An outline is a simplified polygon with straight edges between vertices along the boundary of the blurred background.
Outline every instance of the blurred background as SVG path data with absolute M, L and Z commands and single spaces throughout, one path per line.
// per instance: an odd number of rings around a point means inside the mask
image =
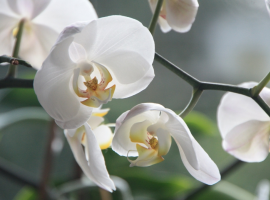
M 199 80 L 232 84 L 237 84 L 248 81 L 260 81 L 270 70 L 270 19 L 265 6 L 264 0 L 199 0 L 200 5 L 196 19 L 190 31 L 183 34 L 172 31 L 166 34 L 162 33 L 157 25 L 154 36 L 157 52 Z M 9 169 L 20 170 L 21 174 L 31 177 L 35 181 L 39 181 L 43 170 L 46 145 L 48 141 L 48 135 L 51 124 L 49 118 L 38 102 L 33 89 L 1 89 L 0 94 L 0 162 Z M 202 184 L 190 175 L 182 164 L 177 146 L 173 143 L 170 152 L 164 157 L 165 161 L 147 168 L 130 167 L 126 157 L 120 157 L 110 149 L 103 151 L 108 171 L 119 183 L 120 190 L 115 191 L 110 198 L 117 200 L 127 199 L 130 194 L 135 200 L 178 199 Z M 106 118 L 106 122 L 114 123 L 118 116 L 139 103 L 150 102 L 158 103 L 177 112 L 181 111 L 189 101 L 192 88 L 174 74 L 158 63 L 154 61 L 155 78 L 146 90 L 130 98 L 121 100 L 113 100 L 102 107 L 111 109 Z M 221 170 L 235 159 L 222 150 L 220 133 L 216 126 L 216 113 L 218 104 L 224 92 L 212 91 L 205 91 L 193 112 L 184 119 L 197 140 Z M 269 168 L 270 164 L 270 156 L 264 162 L 258 163 L 244 164 L 209 190 L 194 199 L 239 199 L 247 200 L 256 198 L 258 184 L 269 189 L 269 183 L 265 180 L 270 180 Z M 63 188 L 63 184 L 78 179 L 81 175 L 62 130 L 56 128 L 56 138 L 53 143 L 54 155 L 52 163 L 52 172 L 49 178 L 50 188 Z M 122 15 L 137 19 L 145 25 L 149 25 L 152 15 L 147 0 L 91 0 L 99 17 L 114 15 Z M 0 200 L 26 200 L 35 199 L 36 191 L 34 187 L 24 185 L 0 171 Z M 91 186 L 66 194 L 67 199 L 101 199 L 98 187 Z M 19 78 L 34 78 L 35 70 L 19 67 Z M 4 78 L 8 66 L 0 66 L 0 78 Z M 16 117 L 22 119 L 12 124 L 8 124 L 8 119 L 12 120 Z M 28 117 L 33 119 L 24 119 Z

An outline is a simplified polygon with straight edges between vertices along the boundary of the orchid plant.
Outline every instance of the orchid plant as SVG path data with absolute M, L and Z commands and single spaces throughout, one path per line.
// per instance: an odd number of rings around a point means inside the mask
M 190 30 L 195 20 L 199 5 L 197 0 L 148 0 L 153 16 L 148 29 L 140 21 L 127 17 L 117 15 L 98 18 L 96 12 L 91 3 L 86 0 L 43 0 L 39 1 L 27 0 L 0 0 L 0 54 L 8 54 L 0 57 L 0 63 L 9 63 L 10 67 L 6 77 L 0 81 L 0 88 L 33 88 L 41 105 L 50 117 L 53 125 L 57 124 L 62 129 L 76 161 L 87 178 L 103 190 L 112 192 L 120 186 L 114 177 L 109 174 L 102 151 L 111 148 L 116 153 L 127 158 L 131 167 L 147 167 L 162 162 L 171 149 L 172 137 L 178 148 L 181 159 L 188 172 L 197 180 L 208 185 L 213 185 L 221 180 L 221 176 L 226 174 L 244 162 L 260 162 L 266 159 L 269 152 L 269 142 L 270 90 L 265 87 L 270 80 L 270 73 L 263 78 L 260 83 L 248 82 L 237 85 L 232 85 L 200 81 L 187 73 L 160 55 L 155 52 L 155 41 L 153 36 L 156 24 L 159 23 L 162 32 L 167 33 L 172 29 L 177 32 L 184 33 Z M 114 99 L 124 99 L 135 95 L 146 89 L 155 76 L 153 65 L 154 60 L 173 72 L 192 87 L 192 96 L 190 101 L 179 115 L 170 109 L 156 103 L 141 103 L 120 115 L 115 123 L 104 123 L 104 117 L 108 112 L 110 108 L 100 109 Z M 215 163 L 194 137 L 184 120 L 185 116 L 191 112 L 200 98 L 204 90 L 215 90 L 228 92 L 223 96 L 217 110 L 218 127 L 222 137 L 224 150 L 239 159 L 229 166 L 227 170 L 220 172 Z M 37 69 L 34 81 L 16 78 L 16 66 L 20 65 Z M 40 188 L 39 199 L 45 199 L 49 194 L 46 190 L 46 172 L 44 178 L 44 183 Z M 201 193 L 207 186 L 203 186 L 187 195 L 184 199 L 189 199 Z M 269 1 L 265 0 L 266 6 L 269 12 Z M 47 152 L 51 152 L 51 143 L 49 143 Z

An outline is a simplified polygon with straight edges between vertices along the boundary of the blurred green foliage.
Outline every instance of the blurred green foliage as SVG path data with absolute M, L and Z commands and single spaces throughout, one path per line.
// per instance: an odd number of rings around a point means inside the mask
M 22 188 L 16 195 L 13 200 L 36 200 L 37 198 L 37 192 L 35 191 L 36 190 L 30 187 L 26 186 Z
M 213 121 L 208 117 L 204 114 L 196 111 L 191 111 L 184 119 L 192 134 L 196 136 L 212 136 L 216 134 L 217 132 L 217 127 Z

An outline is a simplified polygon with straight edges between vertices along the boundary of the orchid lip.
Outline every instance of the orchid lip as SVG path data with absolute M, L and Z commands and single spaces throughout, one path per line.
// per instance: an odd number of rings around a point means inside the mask
M 87 106 L 96 108 L 110 101 L 112 98 L 116 86 L 114 85 L 108 88 L 107 87 L 109 83 L 113 80 L 111 75 L 109 71 L 105 67 L 98 63 L 94 62 L 88 62 L 83 61 L 78 64 L 78 69 L 77 67 L 74 71 L 73 82 L 73 88 L 78 97 L 87 98 L 80 102 Z M 91 74 L 95 71 L 94 66 L 98 69 L 100 77 L 100 81 L 99 82 L 96 76 L 95 77 L 91 79 Z M 79 87 L 79 78 L 86 80 L 83 82 L 84 86 Z
M 132 160 L 128 159 L 128 161 L 132 164 L 129 166 L 139 166 L 143 167 L 152 165 L 163 161 L 164 159 L 162 156 L 167 154 L 168 150 L 165 154 L 160 152 L 164 152 L 164 142 L 162 142 L 160 146 L 159 142 L 160 142 L 158 137 L 155 131 L 150 132 L 146 130 L 151 126 L 153 126 L 151 122 L 147 120 L 141 122 L 140 122 L 139 122 L 133 125 L 130 130 L 130 138 L 132 142 L 136 143 L 136 147 L 138 154 L 138 156 L 136 160 Z M 165 142 L 165 143 L 169 142 L 170 143 L 169 141 Z M 158 124 L 153 124 L 156 125 Z

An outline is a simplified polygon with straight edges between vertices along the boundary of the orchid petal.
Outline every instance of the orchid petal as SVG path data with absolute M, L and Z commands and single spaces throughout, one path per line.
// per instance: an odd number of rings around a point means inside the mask
M 15 8 L 10 7 L 10 1 L 8 0 L 2 0 L 0 3 L 0 12 L 1 16 L 2 14 L 8 17 L 18 18 L 18 22 L 20 19 L 19 19 L 20 17 L 12 10 Z M 6 21 L 4 19 L 3 21 L 1 20 L 0 24 L 1 22 L 4 24 L 5 24 L 9 26 L 11 25 L 7 23 L 3 23 L 4 22 Z M 3 18 L 1 17 L 2 20 Z
M 93 130 L 93 132 L 96 138 L 101 149 L 106 149 L 110 147 L 112 142 L 113 136 L 111 129 L 108 126 L 104 125 L 100 125 L 100 126 Z
M 269 128 L 270 130 L 269 122 L 263 122 L 255 120 L 252 120 L 245 122 L 236 126 L 228 132 L 223 141 L 223 145 L 224 149 L 237 158 L 246 162 L 260 162 L 264 160 L 268 156 L 269 150 Z
M 162 31 L 162 32 L 166 33 L 170 31 L 171 31 L 172 28 L 170 26 L 167 21 L 168 20 L 163 19 L 165 18 L 159 17 L 158 20 L 158 22 Z
M 34 68 L 39 69 L 41 68 L 41 65 L 48 55 L 48 54 L 56 39 L 57 39 L 58 33 L 56 32 L 52 29 L 48 27 L 40 25 L 36 25 L 32 24 L 27 26 L 31 26 L 28 31 L 26 27 L 23 32 L 20 50 L 19 56 L 24 59 L 31 63 Z
M 217 116 L 218 122 L 218 126 L 222 136 L 224 138 L 229 131 L 236 126 L 250 120 L 269 121 L 269 117 L 268 116 L 253 99 L 250 98 L 243 95 L 232 93 L 226 93 L 222 98 L 218 108 Z M 260 94 L 265 101 L 270 105 L 270 89 L 264 88 Z M 253 82 L 248 82 L 240 85 L 241 87 L 250 88 L 257 84 Z
M 50 116 L 54 118 L 59 126 L 63 128 L 76 128 L 80 127 L 84 123 L 85 123 L 91 114 L 92 108 L 90 108 L 81 104 L 78 98 L 72 90 L 73 90 L 70 85 L 73 71 L 76 65 L 72 61 L 69 56 L 68 48 L 73 40 L 72 35 L 77 33 L 79 30 L 78 26 L 72 26 L 65 29 L 61 34 L 56 44 L 52 50 L 49 57 L 45 60 L 43 64 L 42 69 L 37 72 L 34 82 L 34 88 L 40 103 Z
M 98 108 L 94 108 L 93 111 L 92 115 L 95 116 L 103 117 L 104 116 L 108 113 L 110 109 L 109 108 L 103 109 Z
M 105 56 L 106 57 L 119 50 L 124 50 L 137 53 L 143 58 L 150 64 L 154 63 L 153 62 L 155 49 L 153 37 L 146 27 L 136 20 L 127 17 L 119 16 L 112 16 L 101 18 L 96 21 L 97 25 L 96 39 L 94 45 L 90 48 L 94 50 L 88 55 L 93 60 L 99 63 L 104 64 L 99 60 L 105 60 Z
M 59 120 L 55 120 L 56 124 L 60 127 L 64 129 L 69 129 L 76 128 L 80 127 L 82 123 L 87 121 L 91 115 L 92 111 L 92 108 L 90 108 L 81 104 L 80 105 L 79 109 L 76 115 L 75 113 L 74 116 L 69 120 L 65 120 L 63 121 Z M 70 111 L 73 108 L 69 108 Z
M 97 15 L 92 5 L 89 1 L 85 0 L 69 0 L 68 2 L 65 0 L 51 0 L 50 4 L 47 7 L 40 15 L 36 16 L 34 20 L 33 21 L 34 23 L 47 26 L 53 29 L 59 33 L 63 30 L 63 28 L 77 21 L 91 21 L 97 19 Z
M 167 8 L 166 17 L 167 21 L 170 26 L 174 30 L 178 32 L 185 32 L 189 31 L 195 19 L 199 5 L 197 0 L 167 0 L 166 3 L 166 10 Z
M 87 162 L 86 157 L 84 154 L 81 143 L 81 135 L 75 135 L 74 137 L 70 137 L 67 130 L 65 133 L 66 136 L 70 145 L 72 151 L 77 162 L 80 166 L 85 174 L 89 178 L 94 182 L 100 187 L 111 192 L 116 189 L 114 184 L 112 180 L 110 178 L 106 168 L 104 158 L 102 154 L 101 150 L 95 137 L 89 126 L 90 125 L 85 124 L 84 127 L 85 127 L 86 139 L 86 146 L 85 151 L 86 149 L 88 157 L 88 161 Z
M 91 115 L 91 116 L 87 122 L 90 126 L 92 130 L 93 130 L 99 126 L 104 120 L 104 118 L 102 117 Z
M 13 32 L 12 27 L 16 27 L 17 23 L 19 23 L 19 19 L 14 18 L 4 14 L 0 13 L 0 35 L 0 55 L 8 54 L 11 55 L 13 50 L 13 45 L 15 41 L 15 39 L 12 32 Z M 1 2 L 0 9 L 1 9 L 2 4 L 2 0 Z
M 8 0 L 9 5 L 12 10 L 19 15 L 23 17 L 28 17 L 26 18 L 32 19 L 34 18 L 42 12 L 48 5 L 51 1 L 52 0 L 40 0 L 36 1 L 32 0 Z
M 77 63 L 81 60 L 85 60 L 87 59 L 87 55 L 85 50 L 83 46 L 75 42 L 74 42 L 70 45 L 69 49 L 69 53 L 70 57 L 73 62 Z
M 197 156 L 194 150 L 193 144 L 193 137 L 183 119 L 181 118 L 177 115 L 171 110 L 163 107 L 164 108 L 160 108 L 156 107 L 158 108 L 151 108 L 153 109 L 157 109 L 162 112 L 162 115 L 169 115 L 167 120 L 165 116 L 163 118 L 167 121 L 165 125 L 166 128 L 174 139 L 178 145 L 180 145 L 183 150 L 184 151 L 189 162 L 195 169 L 199 169 L 199 164 L 197 158 Z
M 202 182 L 206 184 L 210 185 L 214 184 L 220 180 L 220 174 L 218 169 L 216 165 L 209 156 L 198 143 L 193 137 L 193 147 L 196 153 L 199 165 L 199 167 L 197 170 L 193 167 L 192 167 L 187 159 L 185 154 L 182 148 L 179 144 L 177 144 L 180 151 L 181 158 L 186 168 L 193 177 Z
M 140 146 L 142 145 L 137 144 L 136 147 L 139 155 L 137 159 L 136 160 L 132 160 L 128 159 L 131 164 L 130 163 L 130 167 L 136 166 L 145 167 L 161 162 L 164 160 L 161 156 L 158 156 L 158 154 L 156 150 L 151 149 Z
M 131 142 L 137 143 L 141 143 L 145 145 L 150 148 L 151 148 L 147 141 L 149 141 L 149 133 L 147 131 L 148 126 L 151 125 L 151 122 L 147 120 L 144 120 L 144 121 L 133 124 L 130 130 L 130 138 Z
M 110 72 L 113 78 L 111 85 L 116 85 L 116 89 L 114 94 L 114 98 L 125 98 L 133 95 L 141 91 L 147 87 L 150 83 L 154 77 L 154 73 L 149 74 L 148 70 L 153 70 L 152 65 L 147 62 L 139 53 L 131 51 L 125 50 L 119 50 L 111 53 L 111 54 L 95 60 L 97 62 L 105 66 Z M 134 89 L 129 89 L 132 87 Z
M 170 131 L 165 130 L 161 128 L 157 129 L 155 136 L 156 135 L 158 138 L 158 155 L 163 156 L 161 155 L 165 155 L 169 152 L 171 145 L 171 136 L 169 132 Z

